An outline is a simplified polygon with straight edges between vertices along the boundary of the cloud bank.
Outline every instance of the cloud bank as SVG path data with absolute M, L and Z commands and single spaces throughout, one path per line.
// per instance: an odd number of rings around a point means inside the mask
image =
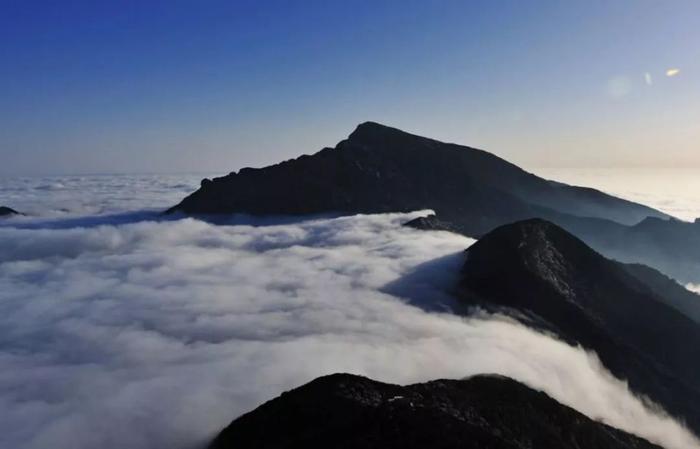
M 409 383 L 441 378 L 460 378 L 480 373 L 498 373 L 516 378 L 597 419 L 676 449 L 698 447 L 697 441 L 677 422 L 649 408 L 630 394 L 625 383 L 610 376 L 593 355 L 495 315 L 466 319 L 446 313 L 427 312 L 414 304 L 450 306 L 447 291 L 461 262 L 461 253 L 473 240 L 444 232 L 423 232 L 399 226 L 418 214 L 391 214 L 349 217 L 264 226 L 237 225 L 215 226 L 194 219 L 68 229 L 30 229 L 0 228 L 0 419 L 0 446 L 22 449 L 67 448 L 158 448 L 191 449 L 200 447 L 230 420 L 287 390 L 326 373 L 351 372 L 388 382 Z
M 201 174 L 155 175 L 93 175 L 0 177 L 0 205 L 11 205 L 17 210 L 29 215 L 29 217 L 16 217 L 13 221 L 28 221 L 35 217 L 52 217 L 61 218 L 92 215 L 121 213 L 144 209 L 167 208 L 178 202 L 185 196 L 197 189 L 200 181 L 205 175 Z

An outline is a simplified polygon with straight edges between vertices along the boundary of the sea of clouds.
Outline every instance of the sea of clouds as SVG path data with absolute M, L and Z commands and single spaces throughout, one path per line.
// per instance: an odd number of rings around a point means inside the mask
M 576 185 L 592 187 L 613 195 L 650 206 L 682 220 L 693 221 L 700 216 L 700 170 L 696 168 L 639 168 L 543 168 L 533 169 L 534 173 L 545 178 Z
M 0 177 L 0 206 L 9 206 L 29 216 L 24 220 L 32 220 L 38 217 L 47 218 L 62 218 L 125 213 L 129 212 L 162 210 L 177 203 L 185 196 L 198 188 L 200 180 L 208 175 L 200 174 L 164 174 L 152 175 L 125 174 L 123 175 L 82 175 L 30 176 Z
M 599 365 L 595 356 L 518 325 L 504 317 L 479 315 L 467 320 L 450 314 L 450 290 L 470 239 L 443 232 L 421 232 L 400 225 L 418 214 L 394 214 L 306 220 L 234 218 L 221 227 L 193 219 L 167 220 L 157 214 L 196 188 L 202 175 L 87 175 L 50 177 L 0 178 L 0 201 L 29 215 L 0 221 L 0 446 L 22 448 L 103 446 L 144 448 L 171 447 L 189 449 L 201 446 L 228 421 L 278 394 L 323 374 L 345 370 L 390 382 L 405 383 L 491 372 L 512 376 L 595 418 L 674 448 L 697 446 L 693 437 L 676 422 L 646 407 Z
M 450 314 L 450 294 L 466 248 L 473 240 L 445 232 L 426 232 L 400 226 L 421 213 L 318 218 L 301 221 L 235 217 L 225 226 L 192 219 L 129 221 L 118 224 L 72 217 L 63 220 L 29 217 L 7 220 L 0 228 L 0 447 L 19 449 L 69 448 L 198 449 L 234 418 L 287 390 L 330 372 L 352 372 L 388 382 L 409 383 L 441 378 L 460 378 L 479 373 L 498 373 L 516 378 L 595 418 L 675 449 L 700 447 L 696 439 L 680 424 L 632 395 L 624 382 L 611 376 L 593 355 L 498 316 L 477 315 L 469 319 Z

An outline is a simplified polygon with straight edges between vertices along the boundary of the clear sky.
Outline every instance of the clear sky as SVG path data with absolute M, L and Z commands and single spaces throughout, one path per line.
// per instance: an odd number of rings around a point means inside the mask
M 435 138 L 483 148 L 527 167 L 552 166 L 700 166 L 700 0 L 464 1 L 310 1 L 68 1 L 0 0 L 0 174 L 142 172 L 227 172 L 245 166 L 259 166 L 335 145 L 363 121 L 376 121 Z

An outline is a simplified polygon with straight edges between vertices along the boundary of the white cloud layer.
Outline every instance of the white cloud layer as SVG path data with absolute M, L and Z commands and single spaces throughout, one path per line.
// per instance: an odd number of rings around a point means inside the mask
M 696 168 L 665 168 L 661 167 L 645 168 L 541 168 L 534 170 L 537 175 L 574 185 L 578 185 L 592 187 L 613 195 L 650 206 L 680 219 L 691 222 L 700 217 L 700 171 Z
M 0 177 L 0 206 L 9 206 L 31 216 L 24 218 L 18 217 L 13 220 L 26 221 L 36 216 L 61 218 L 90 215 L 122 213 L 145 209 L 164 209 L 177 203 L 184 197 L 198 188 L 201 180 L 205 175 L 200 174 L 156 175 L 145 174 L 141 175 L 93 175 Z
M 626 384 L 610 376 L 592 355 L 500 317 L 465 319 L 446 313 L 426 312 L 412 304 L 450 303 L 446 293 L 470 239 L 447 233 L 418 231 L 399 226 L 416 214 L 393 214 L 324 219 L 275 226 L 214 226 L 194 219 L 68 229 L 0 229 L 0 447 L 19 449 L 71 448 L 137 449 L 156 448 L 190 449 L 201 446 L 230 420 L 287 390 L 324 374 L 349 371 L 387 382 L 408 383 L 444 377 L 459 378 L 479 373 L 500 373 L 520 380 L 591 416 L 674 449 L 697 447 L 698 443 L 678 422 L 649 409 L 629 393 Z
M 686 288 L 691 291 L 696 293 L 700 294 L 700 286 L 699 284 L 695 284 L 689 283 L 690 284 L 686 284 Z

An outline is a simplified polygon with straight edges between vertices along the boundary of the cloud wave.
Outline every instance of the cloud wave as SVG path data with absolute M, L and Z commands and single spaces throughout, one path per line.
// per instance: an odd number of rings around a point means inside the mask
M 326 373 L 352 372 L 388 382 L 411 383 L 443 377 L 458 378 L 480 373 L 498 373 L 519 379 L 588 415 L 674 449 L 697 447 L 696 439 L 678 423 L 631 395 L 625 383 L 612 377 L 593 355 L 495 315 L 465 319 L 446 313 L 427 312 L 415 304 L 449 306 L 449 288 L 470 239 L 443 232 L 425 232 L 399 226 L 418 214 L 390 214 L 336 218 L 265 226 L 238 225 L 216 226 L 192 219 L 70 229 L 32 229 L 0 228 L 0 405 L 0 446 L 18 448 L 196 448 L 232 419 L 282 392 Z

